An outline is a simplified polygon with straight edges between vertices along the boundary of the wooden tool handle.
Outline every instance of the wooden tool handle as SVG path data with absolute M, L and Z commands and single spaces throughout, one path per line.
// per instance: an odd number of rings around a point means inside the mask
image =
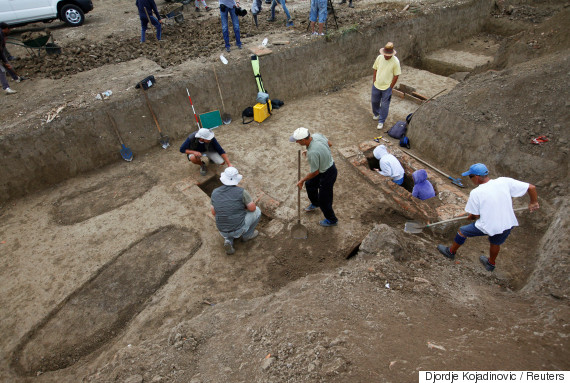
M 156 125 L 159 132 L 160 133 L 162 134 L 162 131 L 159 124 L 157 119 L 153 111 L 149 101 L 148 96 L 145 90 L 141 87 L 142 91 L 144 95 L 147 105 L 150 111 Z

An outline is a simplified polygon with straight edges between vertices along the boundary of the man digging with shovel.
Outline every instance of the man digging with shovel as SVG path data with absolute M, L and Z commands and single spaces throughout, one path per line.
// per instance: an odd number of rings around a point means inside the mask
M 310 173 L 297 182 L 297 186 L 301 189 L 305 183 L 308 197 L 311 203 L 304 210 L 310 212 L 320 208 L 326 218 L 318 223 L 326 227 L 335 226 L 339 223 L 332 206 L 333 202 L 333 189 L 337 176 L 337 170 L 333 160 L 330 148 L 332 145 L 325 136 L 318 134 L 310 135 L 308 129 L 301 127 L 296 129 L 292 136 L 289 138 L 290 142 L 295 142 L 302 146 L 306 146 L 307 150 L 305 153 L 310 166 Z
M 514 213 L 512 205 L 512 197 L 520 197 L 528 193 L 531 198 L 528 207 L 531 213 L 539 208 L 536 189 L 534 185 L 506 177 L 492 179 L 488 178 L 488 169 L 484 164 L 478 163 L 471 166 L 462 176 L 469 176 L 471 180 L 477 187 L 471 191 L 465 210 L 469 215 L 468 219 L 476 220 L 476 222 L 460 227 L 455 237 L 454 242 L 450 248 L 439 244 L 437 248 L 441 254 L 450 259 L 454 259 L 457 251 L 468 237 L 483 236 L 488 236 L 490 244 L 489 259 L 482 254 L 479 259 L 487 271 L 492 272 L 495 268 L 495 261 L 500 250 L 500 245 L 505 242 L 513 227 L 518 226 L 518 222 Z
M 232 167 L 228 156 L 214 136 L 214 132 L 208 129 L 201 128 L 197 131 L 192 133 L 185 141 L 180 148 L 180 152 L 186 154 L 191 162 L 200 166 L 200 175 L 207 175 L 207 165 L 210 160 L 218 165 L 225 164 L 229 167 Z

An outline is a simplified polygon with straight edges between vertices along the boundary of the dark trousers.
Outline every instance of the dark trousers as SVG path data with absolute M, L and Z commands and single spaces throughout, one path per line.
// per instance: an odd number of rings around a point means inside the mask
M 338 220 L 332 207 L 333 201 L 333 189 L 337 176 L 337 169 L 334 163 L 328 170 L 323 173 L 320 173 L 315 177 L 305 182 L 308 197 L 311 203 L 321 209 L 326 219 L 333 222 L 337 222 Z

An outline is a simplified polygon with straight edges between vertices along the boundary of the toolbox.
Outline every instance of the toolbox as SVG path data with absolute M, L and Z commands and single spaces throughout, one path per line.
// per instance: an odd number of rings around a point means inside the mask
M 267 104 L 264 104 L 258 103 L 253 107 L 254 111 L 254 119 L 255 121 L 260 123 L 270 116 L 270 111 L 272 110 L 271 101 L 269 99 Z

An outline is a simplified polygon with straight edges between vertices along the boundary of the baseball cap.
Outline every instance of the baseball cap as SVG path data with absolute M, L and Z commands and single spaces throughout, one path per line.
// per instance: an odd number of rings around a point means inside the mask
M 462 172 L 462 176 L 472 176 L 470 175 L 479 176 L 484 176 L 488 175 L 488 170 L 486 166 L 481 163 L 477 163 L 470 166 L 469 170 L 463 173 Z
M 306 138 L 309 137 L 309 130 L 303 127 L 299 127 L 301 128 L 296 129 L 293 134 L 289 139 L 290 142 L 296 142 L 297 140 L 301 140 Z

